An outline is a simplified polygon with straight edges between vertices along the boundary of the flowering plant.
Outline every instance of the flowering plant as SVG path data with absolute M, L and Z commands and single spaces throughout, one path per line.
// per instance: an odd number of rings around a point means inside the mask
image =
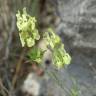
M 37 47 L 37 45 L 36 41 L 39 41 L 40 40 L 40 36 L 39 31 L 36 27 L 36 22 L 37 22 L 35 18 L 36 17 L 32 17 L 26 12 L 26 8 L 24 8 L 23 11 L 22 15 L 20 11 L 18 11 L 17 15 L 16 13 L 17 21 L 17 26 L 19 30 L 20 42 L 21 40 L 22 47 L 26 47 L 25 46 L 32 48 L 31 49 L 28 53 L 28 55 L 29 59 L 38 63 L 41 63 L 42 61 L 43 54 L 44 54 L 47 49 L 51 51 L 52 53 L 53 64 L 58 68 L 62 68 L 65 64 L 70 64 L 71 59 L 70 55 L 66 52 L 64 48 L 64 44 L 61 41 L 60 37 L 54 33 L 52 29 L 50 28 L 46 31 L 48 32 L 44 32 L 42 39 L 45 40 L 46 44 L 44 45 L 46 45 L 46 49 L 44 50 L 41 49 Z

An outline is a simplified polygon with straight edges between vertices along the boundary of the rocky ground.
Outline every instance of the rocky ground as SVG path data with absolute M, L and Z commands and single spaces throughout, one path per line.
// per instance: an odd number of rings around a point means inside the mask
M 57 11 L 61 20 L 57 27 L 56 28 L 58 34 L 62 37 L 65 44 L 72 57 L 72 64 L 69 65 L 67 71 L 71 76 L 75 76 L 75 77 L 78 82 L 79 93 L 80 95 L 78 96 L 95 96 L 96 94 L 96 58 L 96 54 L 95 56 L 96 50 L 96 13 L 96 1 L 94 0 L 88 1 L 90 0 L 68 0 L 70 1 L 64 0 L 59 0 L 61 1 L 57 1 L 58 9 Z M 65 76 L 64 76 L 65 78 L 67 77 Z

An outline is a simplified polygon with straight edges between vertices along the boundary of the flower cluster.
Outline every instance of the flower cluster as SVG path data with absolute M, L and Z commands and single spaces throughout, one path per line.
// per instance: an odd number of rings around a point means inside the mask
M 19 30 L 19 34 L 22 46 L 22 47 L 26 46 L 28 47 L 32 47 L 28 54 L 30 60 L 31 59 L 33 61 L 38 62 L 36 63 L 40 63 L 42 62 L 42 58 L 44 54 L 45 51 L 50 50 L 52 53 L 53 60 L 52 60 L 54 65 L 58 68 L 62 68 L 65 64 L 70 64 L 71 59 L 70 55 L 66 52 L 64 48 L 64 44 L 61 41 L 60 37 L 54 33 L 52 29 L 51 28 L 47 30 L 49 31 L 45 32 L 42 39 L 47 42 L 46 43 L 46 45 L 45 43 L 47 49 L 45 49 L 47 50 L 43 50 L 37 47 L 36 44 L 36 40 L 40 40 L 40 35 L 37 28 L 36 27 L 36 21 L 35 17 L 32 17 L 27 13 L 25 8 L 24 7 L 22 15 L 19 10 L 17 14 L 16 13 L 17 19 L 17 26 Z
M 31 16 L 27 14 L 26 10 L 24 7 L 22 15 L 19 10 L 17 14 L 16 13 L 17 21 L 17 26 L 19 30 L 19 34 L 22 46 L 22 47 L 26 46 L 31 47 L 35 45 L 35 41 L 40 39 L 40 36 L 37 29 L 36 28 L 36 21 L 35 17 L 31 17 Z
M 47 43 L 47 46 L 50 47 L 48 48 L 52 50 L 53 58 L 53 64 L 59 68 L 61 68 L 66 64 L 70 64 L 71 58 L 69 54 L 64 50 L 64 45 L 61 41 L 60 37 L 54 33 L 52 29 L 48 29 L 48 32 L 45 33 L 44 37 Z

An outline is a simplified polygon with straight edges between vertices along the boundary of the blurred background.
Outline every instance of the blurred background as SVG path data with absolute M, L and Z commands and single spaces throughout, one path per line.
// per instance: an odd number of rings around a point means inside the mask
M 96 44 L 96 0 L 0 0 L 0 96 L 19 96 L 19 95 L 14 94 L 20 89 L 20 85 L 22 85 L 25 77 L 30 73 L 30 66 L 22 63 L 27 60 L 24 56 L 25 54 L 22 47 L 21 46 L 19 38 L 18 31 L 16 25 L 16 14 L 18 10 L 22 10 L 25 6 L 30 15 L 32 16 L 36 16 L 36 17 L 38 21 L 38 27 L 41 32 L 50 26 L 55 30 L 56 34 L 58 34 L 61 38 L 64 43 L 66 51 L 67 50 L 72 57 L 72 61 L 70 65 L 56 73 L 58 78 L 62 80 L 63 84 L 60 84 L 67 90 L 71 90 L 71 91 L 73 95 L 69 95 L 57 85 L 53 84 L 56 81 L 49 79 L 48 79 L 46 84 L 42 87 L 46 89 L 40 96 L 96 96 Z M 71 79 L 74 78 L 76 82 L 76 87 L 77 88 L 73 88 L 75 85 L 73 84 L 72 86 L 73 81 L 75 81 Z M 48 85 L 47 87 L 44 87 L 46 85 Z M 20 96 L 24 96 L 25 95 L 20 95 Z

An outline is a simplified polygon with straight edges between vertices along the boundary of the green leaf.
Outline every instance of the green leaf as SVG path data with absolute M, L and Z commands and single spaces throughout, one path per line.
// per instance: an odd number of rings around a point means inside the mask
M 31 60 L 36 62 L 40 64 L 42 61 L 42 59 L 44 51 L 43 51 L 40 49 L 34 46 L 28 53 L 28 56 Z

